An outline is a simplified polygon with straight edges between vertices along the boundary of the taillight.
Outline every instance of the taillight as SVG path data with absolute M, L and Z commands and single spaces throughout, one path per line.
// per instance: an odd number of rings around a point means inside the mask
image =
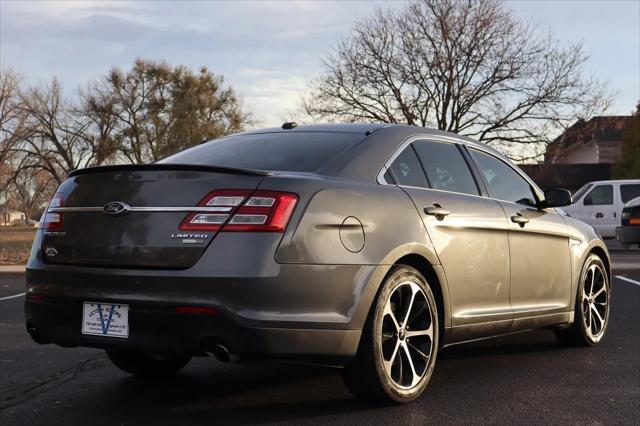
M 63 225 L 63 214 L 59 212 L 52 212 L 51 210 L 59 207 L 63 207 L 64 201 L 64 195 L 61 193 L 56 193 L 51 200 L 45 212 L 42 216 L 39 226 L 40 229 L 45 230 L 53 231 L 62 229 Z
M 210 193 L 198 203 L 197 207 L 207 207 L 218 208 L 216 212 L 200 211 L 190 212 L 183 220 L 178 229 L 186 231 L 226 231 L 247 232 L 251 231 L 270 232 L 283 232 L 287 225 L 298 199 L 297 195 L 292 193 L 268 191 L 234 190 L 217 190 Z
M 635 207 L 630 211 L 629 216 L 629 225 L 640 225 L 640 207 Z

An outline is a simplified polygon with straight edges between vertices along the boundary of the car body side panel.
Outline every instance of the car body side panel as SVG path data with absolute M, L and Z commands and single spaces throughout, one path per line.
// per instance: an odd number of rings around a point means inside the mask
M 402 187 L 410 194 L 419 210 L 437 204 L 451 213 L 447 216 L 439 218 L 422 213 L 423 226 L 427 230 L 446 275 L 451 297 L 452 324 L 455 328 L 497 321 L 507 330 L 512 319 L 512 314 L 509 302 L 509 250 L 507 236 L 507 221 L 501 208 L 495 201 L 481 197 L 420 188 Z
M 284 237 L 276 256 L 276 260 L 281 263 L 378 265 L 383 263 L 389 252 L 409 242 L 415 242 L 424 246 L 427 259 L 433 264 L 437 264 L 437 258 L 428 245 L 428 237 L 417 213 L 409 197 L 400 188 L 371 185 L 352 185 L 344 188 L 337 187 L 321 189 L 313 197 L 306 208 L 305 215 L 292 233 Z
M 508 218 L 521 215 L 530 221 L 526 224 L 520 225 L 509 220 L 509 242 L 511 258 L 511 282 L 510 299 L 515 319 L 530 317 L 534 315 L 547 315 L 569 311 L 572 273 L 570 260 L 569 231 L 564 219 L 552 210 L 541 210 L 510 202 L 500 202 Z
M 328 180 L 308 181 L 303 185 L 293 176 L 275 176 L 264 179 L 260 189 L 291 191 L 296 190 L 305 194 L 313 194 L 309 202 L 297 211 L 276 253 L 276 262 L 283 264 L 375 265 L 380 266 L 370 280 L 361 300 L 361 304 L 354 313 L 353 324 L 363 325 L 379 288 L 391 266 L 404 256 L 417 254 L 430 264 L 438 279 L 444 299 L 444 325 L 449 328 L 451 322 L 448 287 L 445 276 L 419 215 L 408 195 L 398 187 L 364 183 L 360 184 L 342 180 Z M 359 251 L 345 247 L 345 236 L 361 233 L 363 246 Z M 358 220 L 346 228 L 344 223 L 349 218 Z

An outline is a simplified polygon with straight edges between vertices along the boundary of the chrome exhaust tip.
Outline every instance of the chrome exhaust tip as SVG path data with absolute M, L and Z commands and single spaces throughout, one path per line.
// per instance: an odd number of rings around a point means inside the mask
M 213 353 L 217 360 L 221 361 L 222 362 L 230 362 L 232 359 L 231 355 L 228 349 L 224 346 L 220 344 L 217 344 L 213 349 Z

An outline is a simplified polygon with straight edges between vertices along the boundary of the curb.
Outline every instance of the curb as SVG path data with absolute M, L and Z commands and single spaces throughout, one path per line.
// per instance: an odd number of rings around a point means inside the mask
M 0 273 L 13 274 L 21 274 L 26 272 L 26 265 L 0 265 Z

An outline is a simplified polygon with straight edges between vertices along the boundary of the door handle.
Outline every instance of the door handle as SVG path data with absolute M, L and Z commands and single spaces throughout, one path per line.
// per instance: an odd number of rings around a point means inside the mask
M 529 222 L 529 219 L 525 217 L 520 214 L 516 214 L 518 215 L 511 216 L 511 221 L 514 223 L 518 224 L 522 227 L 524 227 L 525 224 Z
M 450 212 L 439 205 L 434 203 L 434 205 L 432 206 L 428 206 L 424 208 L 424 212 L 428 215 L 435 216 L 440 219 L 450 214 Z

